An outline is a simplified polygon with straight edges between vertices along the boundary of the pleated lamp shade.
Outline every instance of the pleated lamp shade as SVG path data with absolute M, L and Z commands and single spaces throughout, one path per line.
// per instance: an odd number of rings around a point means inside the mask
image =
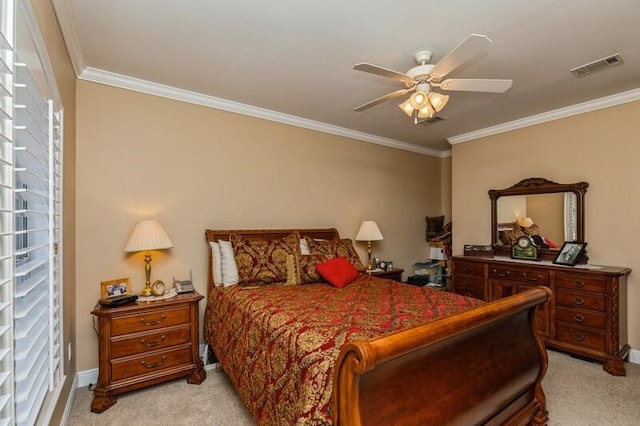
M 361 225 L 355 238 L 358 241 L 376 241 L 383 240 L 383 237 L 379 228 L 375 221 L 362 221 Z
M 136 223 L 132 231 L 127 244 L 124 250 L 126 252 L 132 252 L 156 250 L 167 249 L 173 247 L 173 245 L 167 234 L 161 224 L 156 220 L 144 220 Z

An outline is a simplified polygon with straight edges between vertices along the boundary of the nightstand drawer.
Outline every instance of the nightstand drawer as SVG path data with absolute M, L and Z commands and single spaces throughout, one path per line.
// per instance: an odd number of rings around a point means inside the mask
M 603 294 L 597 294 L 577 292 L 561 289 L 557 289 L 556 294 L 556 304 L 558 305 L 576 308 L 582 308 L 606 312 L 606 296 Z
M 113 319 L 111 326 L 111 335 L 113 336 L 157 329 L 170 326 L 184 324 L 189 324 L 190 320 L 190 307 L 184 307 L 176 309 L 169 309 L 162 311 L 151 311 L 129 316 L 125 316 Z
M 566 324 L 558 324 L 556 327 L 557 341 L 590 348 L 600 351 L 604 351 L 606 348 L 606 333 L 599 331 L 589 330 L 579 327 L 573 326 Z
M 111 358 L 117 358 L 170 347 L 190 342 L 191 336 L 191 329 L 189 325 L 183 325 L 175 327 L 163 329 L 157 332 L 149 333 L 139 333 L 135 335 L 129 335 L 121 337 L 112 338 L 111 353 Z
M 112 380 L 117 381 L 137 376 L 153 373 L 176 366 L 186 365 L 190 365 L 191 361 L 191 347 L 189 343 L 180 347 L 164 351 L 155 351 L 141 356 L 125 358 L 125 359 L 112 360 Z
M 584 310 L 558 307 L 556 309 L 556 320 L 592 328 L 595 328 L 605 330 L 607 322 L 607 317 L 604 313 L 590 312 Z

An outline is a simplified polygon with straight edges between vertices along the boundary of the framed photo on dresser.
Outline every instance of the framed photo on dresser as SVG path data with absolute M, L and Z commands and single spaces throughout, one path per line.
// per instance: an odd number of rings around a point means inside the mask
M 565 242 L 562 247 L 555 259 L 554 258 L 553 263 L 558 264 L 569 266 L 574 266 L 578 261 L 583 254 L 585 250 L 587 243 L 585 242 Z

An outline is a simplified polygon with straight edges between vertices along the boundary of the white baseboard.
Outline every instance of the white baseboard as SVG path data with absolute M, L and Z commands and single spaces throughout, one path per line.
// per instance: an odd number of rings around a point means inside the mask
M 640 364 L 640 350 L 631 349 L 630 351 L 629 358 L 629 362 L 635 364 Z
M 76 389 L 87 386 L 97 383 L 99 369 L 95 368 L 93 369 L 81 371 L 76 374 L 75 385 L 76 383 Z

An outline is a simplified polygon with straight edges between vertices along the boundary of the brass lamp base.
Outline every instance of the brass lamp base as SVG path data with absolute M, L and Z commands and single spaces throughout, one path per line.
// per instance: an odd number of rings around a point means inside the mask
M 145 269 L 146 281 L 145 288 L 141 291 L 140 295 L 144 297 L 148 297 L 153 295 L 153 291 L 152 291 L 150 279 L 151 269 L 151 256 L 149 252 L 148 251 L 145 255 Z
M 148 283 L 144 289 L 140 292 L 140 296 L 147 297 L 152 296 L 153 294 L 152 289 L 149 283 Z
M 367 270 L 371 271 L 372 270 L 374 269 L 371 256 L 372 252 L 372 243 L 371 241 L 367 241 L 367 247 L 368 259 Z

